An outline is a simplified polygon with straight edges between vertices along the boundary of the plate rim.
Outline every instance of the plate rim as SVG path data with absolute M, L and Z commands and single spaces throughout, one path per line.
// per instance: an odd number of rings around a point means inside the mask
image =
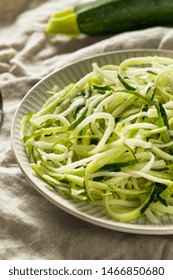
M 69 214 L 74 216 L 84 221 L 94 225 L 112 230 L 121 232 L 137 234 L 154 235 L 161 235 L 159 234 L 166 235 L 173 234 L 173 223 L 171 226 L 167 226 L 162 228 L 157 225 L 152 224 L 147 227 L 141 224 L 138 225 L 134 224 L 115 221 L 112 219 L 104 221 L 99 221 L 100 218 L 98 218 L 92 215 L 86 214 L 85 212 L 81 212 L 76 208 L 75 210 L 68 207 L 59 202 L 56 198 L 61 197 L 57 192 L 54 199 L 51 194 L 52 192 L 47 188 L 46 192 L 37 185 L 33 179 L 33 177 L 29 176 L 22 164 L 19 155 L 18 157 L 17 149 L 15 141 L 15 128 L 17 117 L 20 111 L 21 107 L 30 94 L 32 94 L 33 90 L 35 89 L 44 82 L 50 78 L 54 75 L 58 75 L 59 72 L 71 67 L 74 67 L 74 65 L 83 63 L 87 61 L 93 60 L 95 58 L 103 57 L 111 55 L 115 55 L 135 53 L 145 53 L 151 56 L 151 53 L 161 56 L 161 55 L 168 54 L 173 57 L 173 50 L 151 49 L 145 49 L 133 49 L 119 50 L 111 51 L 89 56 L 83 59 L 67 64 L 56 69 L 42 78 L 32 87 L 30 89 L 20 101 L 16 110 L 13 116 L 11 127 L 11 134 L 10 134 L 12 149 L 15 156 L 18 164 L 21 170 L 27 179 L 36 190 L 44 197 L 57 207 Z M 42 180 L 36 177 L 40 181 L 42 182 Z

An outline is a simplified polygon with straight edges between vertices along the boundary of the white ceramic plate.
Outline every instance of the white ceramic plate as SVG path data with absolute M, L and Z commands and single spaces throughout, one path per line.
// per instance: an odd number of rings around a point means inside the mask
M 33 185 L 40 193 L 57 206 L 69 213 L 77 217 L 93 224 L 114 230 L 133 233 L 144 234 L 173 234 L 173 217 L 168 215 L 160 218 L 160 224 L 158 225 L 149 224 L 145 218 L 141 218 L 135 221 L 128 223 L 117 222 L 108 217 L 103 209 L 97 206 L 92 206 L 85 202 L 78 201 L 71 198 L 62 197 L 50 188 L 47 184 L 37 177 L 33 175 L 20 135 L 20 125 L 22 117 L 29 112 L 39 110 L 48 97 L 47 90 L 50 90 L 56 84 L 62 88 L 66 85 L 75 80 L 80 78 L 92 70 L 91 62 L 97 62 L 99 66 L 107 64 L 118 64 L 125 59 L 130 57 L 154 55 L 169 57 L 173 58 L 173 52 L 169 51 L 143 50 L 134 50 L 130 51 L 121 51 L 108 53 L 83 60 L 56 71 L 43 79 L 31 89 L 22 101 L 15 114 L 13 121 L 11 135 L 13 149 L 20 167 L 23 172 Z

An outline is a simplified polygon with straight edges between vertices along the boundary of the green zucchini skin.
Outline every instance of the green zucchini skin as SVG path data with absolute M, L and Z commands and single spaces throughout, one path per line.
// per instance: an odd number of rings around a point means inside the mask
M 126 31 L 135 30 L 146 28 L 154 26 L 165 26 L 173 24 L 173 0 L 109 0 L 95 0 L 97 1 L 75 5 L 74 10 L 77 15 L 77 22 L 80 32 L 85 34 L 92 35 L 98 35 L 105 34 L 118 33 Z

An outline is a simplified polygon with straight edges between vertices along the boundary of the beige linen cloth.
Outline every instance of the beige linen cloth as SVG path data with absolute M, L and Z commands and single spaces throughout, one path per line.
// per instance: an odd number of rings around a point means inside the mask
M 71 1 L 57 0 L 51 1 L 37 0 L 0 0 L 0 88 L 2 92 L 4 104 L 4 116 L 0 134 L 0 260 L 19 259 L 55 259 L 59 260 L 112 259 L 133 259 L 173 259 L 173 236 L 152 236 L 123 233 L 101 228 L 76 218 L 55 206 L 39 194 L 27 180 L 18 166 L 11 147 L 10 132 L 13 116 L 22 98 L 33 85 L 48 73 L 67 64 L 89 56 L 107 51 L 138 48 L 173 49 L 173 27 L 156 27 L 139 31 L 135 31 L 112 36 L 95 36 L 91 37 L 82 35 L 78 38 L 70 38 L 66 36 L 54 36 L 46 35 L 44 31 L 45 24 L 52 13 L 82 1 Z

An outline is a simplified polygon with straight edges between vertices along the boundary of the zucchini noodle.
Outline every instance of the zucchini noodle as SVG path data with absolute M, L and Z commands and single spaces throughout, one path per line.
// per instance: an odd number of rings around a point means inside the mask
M 79 80 L 68 85 L 59 92 L 57 84 L 48 92 L 52 94 L 38 112 L 31 112 L 23 117 L 21 128 L 22 139 L 34 173 L 47 183 L 60 195 L 67 195 L 75 199 L 83 200 L 93 205 L 99 205 L 104 208 L 108 215 L 115 220 L 123 222 L 130 222 L 143 216 L 151 223 L 159 223 L 159 217 L 167 214 L 173 215 L 173 207 L 173 59 L 155 56 L 127 58 L 119 65 L 105 65 L 101 67 L 94 62 L 92 71 Z

